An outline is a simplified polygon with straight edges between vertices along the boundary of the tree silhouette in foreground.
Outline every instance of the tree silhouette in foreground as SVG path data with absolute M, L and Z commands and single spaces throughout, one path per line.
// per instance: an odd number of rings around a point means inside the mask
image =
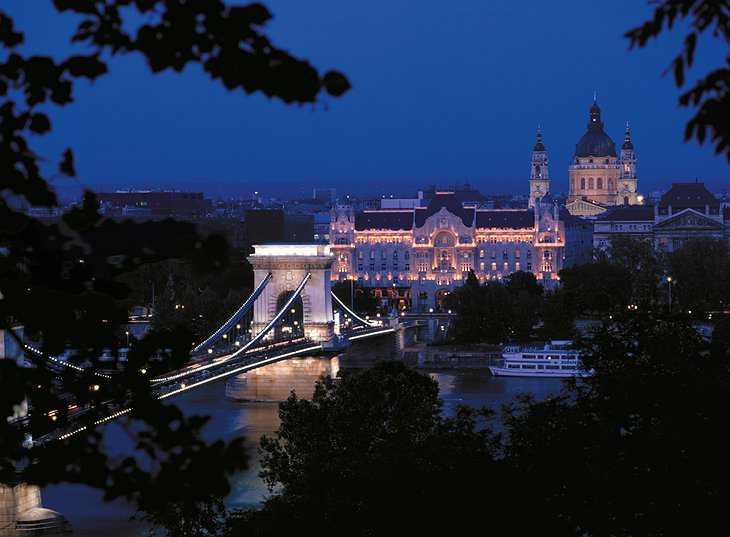
M 730 500 L 728 449 L 730 441 L 725 432 L 730 401 L 730 364 L 718 350 L 728 341 L 726 329 L 711 348 L 682 318 L 633 313 L 605 322 L 583 346 L 585 365 L 596 370 L 593 378 L 565 380 L 560 394 L 540 402 L 524 395 L 505 407 L 495 424 L 489 411 L 459 408 L 451 418 L 445 417 L 435 381 L 397 362 L 382 362 L 372 369 L 319 381 L 311 401 L 292 396 L 280 406 L 281 424 L 274 437 L 261 440 L 262 476 L 273 491 L 262 508 L 236 512 L 227 520 L 223 535 L 289 535 L 303 528 L 315 528 L 320 535 L 456 534 L 484 524 L 493 534 L 507 536 L 554 535 L 581 537 L 587 535 L 724 535 L 730 531 L 730 520 L 723 506 Z
M 490 413 L 461 407 L 453 418 L 444 417 L 436 381 L 396 361 L 387 361 L 359 373 L 343 372 L 338 378 L 326 377 L 318 382 L 311 401 L 293 395 L 280 406 L 281 425 L 272 438 L 264 437 L 261 443 L 263 478 L 273 492 L 261 510 L 252 509 L 236 513 L 228 520 L 225 535 L 289 535 L 310 527 L 321 535 L 433 535 L 468 530 L 482 512 L 481 495 L 474 495 L 475 490 L 487 491 L 497 487 L 492 470 L 492 451 L 496 437 L 486 425 Z M 426 517 L 423 513 L 448 513 L 446 517 Z
M 338 97 L 350 87 L 346 77 L 334 71 L 321 74 L 308 63 L 276 47 L 261 30 L 272 14 L 260 3 L 231 7 L 218 0 L 53 0 L 56 10 L 82 16 L 72 41 L 82 43 L 88 53 L 58 60 L 48 55 L 25 56 L 20 52 L 25 38 L 6 10 L 0 10 L 0 241 L 0 327 L 22 342 L 12 329 L 23 325 L 27 335 L 39 339 L 43 352 L 52 355 L 70 349 L 72 363 L 88 365 L 87 372 L 53 373 L 42 359 L 29 355 L 37 367 L 24 369 L 11 360 L 0 360 L 0 415 L 7 416 L 26 398 L 32 409 L 25 429 L 0 419 L 0 479 L 7 484 L 17 479 L 40 483 L 72 481 L 103 489 L 106 499 L 122 496 L 135 501 L 153 524 L 167 526 L 168 535 L 211 535 L 215 530 L 219 501 L 229 490 L 228 476 L 248 464 L 240 441 L 206 443 L 198 437 L 204 418 L 183 416 L 176 407 L 164 404 L 149 395 L 149 374 L 186 363 L 193 335 L 186 329 L 170 329 L 152 334 L 132 347 L 124 370 L 109 381 L 92 374 L 104 348 L 118 349 L 127 313 L 122 301 L 131 291 L 118 277 L 151 262 L 184 256 L 195 272 L 219 269 L 229 250 L 221 236 L 199 237 L 193 225 L 174 221 L 137 223 L 102 220 L 93 192 L 86 192 L 82 206 L 70 210 L 59 222 L 47 223 L 30 218 L 17 208 L 25 205 L 51 207 L 59 205 L 45 170 L 53 157 L 36 155 L 30 137 L 51 131 L 50 109 L 72 103 L 74 86 L 82 77 L 92 81 L 108 72 L 108 61 L 120 54 L 141 54 L 154 74 L 169 69 L 179 72 L 188 64 L 197 63 L 212 80 L 219 81 L 228 89 L 262 93 L 288 103 L 318 103 L 323 92 Z M 92 426 L 108 404 L 131 404 L 135 410 L 119 421 L 138 449 L 137 457 L 109 457 L 102 441 L 104 432 Z M 78 421 L 88 429 L 66 440 L 27 449 L 22 447 L 25 433 L 38 437 L 67 423 L 70 402 L 86 410 Z M 74 154 L 68 148 L 58 161 L 58 177 L 75 177 Z M 161 362 L 150 362 L 150 356 L 159 349 L 168 349 Z
M 631 47 L 638 46 L 643 47 L 666 30 L 670 30 L 681 21 L 687 30 L 681 51 L 671 62 L 666 72 L 672 71 L 677 87 L 681 88 L 684 84 L 686 71 L 693 66 L 698 41 L 702 35 L 719 39 L 730 45 L 730 3 L 726 0 L 661 0 L 651 3 L 655 6 L 653 17 L 639 26 L 628 31 L 625 35 L 630 41 Z M 723 153 L 730 161 L 730 66 L 730 55 L 727 55 L 723 66 L 709 72 L 679 97 L 679 105 L 683 107 L 698 107 L 696 114 L 687 123 L 684 136 L 686 141 L 694 137 L 702 144 L 708 137 L 715 146 L 716 153 Z

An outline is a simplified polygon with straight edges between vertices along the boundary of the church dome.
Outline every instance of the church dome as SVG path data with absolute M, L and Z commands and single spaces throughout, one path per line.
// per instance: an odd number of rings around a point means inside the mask
M 616 147 L 613 141 L 603 129 L 603 124 L 600 117 L 600 108 L 595 100 L 589 112 L 588 130 L 581 138 L 576 145 L 575 157 L 616 157 Z

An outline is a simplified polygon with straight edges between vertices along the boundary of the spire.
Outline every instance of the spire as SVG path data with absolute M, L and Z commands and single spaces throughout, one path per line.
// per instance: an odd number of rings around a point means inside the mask
M 629 122 L 627 120 L 626 124 L 625 139 L 623 146 L 622 144 L 622 150 L 633 150 L 633 144 L 631 143 L 629 126 Z
M 545 151 L 545 147 L 542 142 L 541 128 L 539 124 L 538 123 L 538 127 L 536 144 L 534 147 L 533 151 Z

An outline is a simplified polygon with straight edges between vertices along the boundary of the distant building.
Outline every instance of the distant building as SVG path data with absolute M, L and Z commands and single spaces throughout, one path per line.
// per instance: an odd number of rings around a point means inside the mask
M 324 189 L 320 188 L 313 188 L 313 199 L 319 202 L 326 203 L 330 205 L 334 205 L 337 200 L 336 188 L 328 188 Z
M 247 254 L 253 253 L 253 244 L 280 243 L 310 243 L 314 242 L 315 219 L 313 214 L 288 214 L 282 209 L 249 209 L 244 212 L 244 241 L 245 245 L 244 249 Z
M 472 189 L 470 183 L 467 182 L 462 184 L 457 183 L 453 189 L 444 189 L 452 192 L 456 199 L 463 204 L 479 207 L 482 203 L 487 201 L 487 197 L 481 193 L 478 189 Z M 420 202 L 418 206 L 423 207 L 427 207 L 431 201 L 439 194 L 440 190 L 437 189 L 435 185 L 432 185 L 426 190 L 419 191 L 418 196 Z
M 380 207 L 382 209 L 412 209 L 421 205 L 422 200 L 418 198 L 384 198 L 381 200 Z
M 310 243 L 314 241 L 314 214 L 285 214 L 284 221 L 284 242 L 291 243 Z
M 280 242 L 284 242 L 284 211 L 281 209 L 247 209 L 244 214 L 244 250 L 247 255 L 254 253 L 253 244 L 260 244 Z
M 596 248 L 605 249 L 610 245 L 613 238 L 619 235 L 626 235 L 651 241 L 657 249 L 668 251 L 677 250 L 686 240 L 698 237 L 708 237 L 727 241 L 730 246 L 730 209 L 723 207 L 721 202 L 701 183 L 673 183 L 671 189 L 664 194 L 655 206 L 632 206 L 616 207 L 599 216 L 594 223 L 594 244 Z
M 131 191 L 101 192 L 96 195 L 103 212 L 110 215 L 127 216 L 144 216 L 201 217 L 211 214 L 213 210 L 212 200 L 205 198 L 203 192 L 157 191 Z
M 329 213 L 318 213 L 314 215 L 314 242 L 318 243 L 327 244 L 329 243 L 331 219 Z
M 636 205 L 641 203 L 642 199 L 637 190 L 636 159 L 627 124 L 625 136 L 620 155 L 617 154 L 615 144 L 603 128 L 600 108 L 595 99 L 589 111 L 589 120 L 586 133 L 582 136 L 576 145 L 573 161 L 569 166 L 569 194 L 566 207 L 572 214 L 582 216 L 595 216 L 604 212 L 610 207 L 620 205 Z

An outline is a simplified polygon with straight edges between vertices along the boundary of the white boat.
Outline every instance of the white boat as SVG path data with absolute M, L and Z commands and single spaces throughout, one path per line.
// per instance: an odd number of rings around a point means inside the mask
M 565 340 L 547 342 L 543 347 L 535 347 L 505 346 L 501 358 L 493 365 L 488 366 L 493 376 L 534 377 L 569 377 L 573 376 L 580 377 L 590 376 L 592 372 L 581 369 L 578 351 L 570 348 L 572 341 Z

